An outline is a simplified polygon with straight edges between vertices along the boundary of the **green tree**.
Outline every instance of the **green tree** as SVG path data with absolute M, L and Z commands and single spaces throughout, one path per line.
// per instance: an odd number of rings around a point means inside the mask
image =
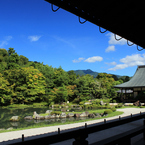
M 87 100 L 92 99 L 95 97 L 97 88 L 98 88 L 98 85 L 95 81 L 93 77 L 94 76 L 92 76 L 88 74 L 87 75 L 79 77 L 80 78 L 76 79 L 75 84 L 77 86 L 77 90 L 76 97 L 78 101 L 78 97 L 79 99 L 79 101 Z
M 130 79 L 130 77 L 128 76 L 122 76 L 118 79 L 123 81 L 123 83 L 129 81 Z
M 7 69 L 8 55 L 8 53 L 6 49 L 0 49 L 0 73 L 3 73 L 4 70 Z
M 18 54 L 15 52 L 14 48 L 9 48 L 8 52 L 9 56 L 8 61 L 8 69 L 15 69 L 15 68 L 19 69 L 20 67 L 19 66 L 19 62 L 20 58 Z
M 68 97 L 68 101 L 73 101 L 75 98 L 75 94 L 79 93 L 78 92 L 77 88 L 76 90 L 76 85 L 68 85 L 70 86 L 66 86 Z
M 100 97 L 102 98 L 106 97 L 107 98 L 111 98 L 115 97 L 117 93 L 116 94 L 116 89 L 112 86 L 116 85 L 116 83 L 114 79 L 111 74 L 103 73 L 99 73 L 97 77 L 97 78 L 100 83 L 100 91 L 97 93 L 100 93 Z
M 40 72 L 44 75 L 46 84 L 46 95 L 48 95 L 51 89 L 52 90 L 53 89 L 55 85 L 54 84 L 54 68 L 52 66 L 44 65 L 41 64 L 41 67 L 39 69 Z
M 68 92 L 66 86 L 60 86 L 62 87 L 55 88 L 54 87 L 52 91 L 51 89 L 51 92 L 49 96 L 49 104 L 52 102 L 56 103 L 60 103 L 65 102 L 68 100 Z
M 26 57 L 22 55 L 18 56 L 20 57 L 19 64 L 20 66 L 24 66 L 24 65 L 28 64 L 29 59 Z
M 76 73 L 72 70 L 70 71 L 68 71 L 69 83 L 69 85 L 74 85 L 75 81 L 77 77 Z
M 59 68 L 55 68 L 54 71 L 54 79 L 53 77 L 55 87 L 61 87 L 65 85 L 67 86 L 69 82 L 69 77 L 67 72 L 65 71 L 60 67 Z
M 8 70 L 4 72 L 5 76 L 12 87 L 12 93 L 13 103 L 29 103 L 37 101 L 43 101 L 45 97 L 44 98 L 45 90 L 45 78 L 42 73 L 39 72 L 39 70 L 35 69 L 32 67 L 24 67 L 20 69 L 14 69 Z
M 11 101 L 11 97 L 10 96 L 11 92 L 10 88 L 9 83 L 3 76 L 0 72 L 0 105 L 3 105 L 1 106 L 5 105 L 9 105 Z

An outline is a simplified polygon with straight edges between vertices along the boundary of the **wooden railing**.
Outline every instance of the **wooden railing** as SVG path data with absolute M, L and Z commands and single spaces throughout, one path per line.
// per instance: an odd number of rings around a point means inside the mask
M 133 115 L 121 118 L 119 115 L 119 119 L 115 119 L 112 121 L 106 121 L 106 119 L 104 119 L 104 123 L 103 124 L 95 125 L 89 125 L 88 127 L 86 123 L 84 127 L 84 128 L 79 129 L 67 132 L 65 132 L 61 133 L 60 129 L 58 129 L 58 134 L 48 136 L 34 139 L 25 141 L 24 135 L 22 135 L 22 142 L 19 142 L 11 144 L 12 145 L 17 145 L 40 144 L 46 145 L 55 143 L 71 139 L 75 139 L 75 141 L 71 144 L 74 145 L 88 145 L 88 141 L 85 139 L 88 137 L 88 133 L 89 134 L 100 131 L 114 127 L 128 123 L 134 121 L 144 118 L 145 118 L 145 114 L 140 112 L 141 113 L 137 115 Z M 140 129 L 138 130 L 130 131 L 130 133 L 128 133 L 129 141 L 131 137 L 134 136 L 139 133 L 145 133 L 145 129 L 144 125 L 137 129 Z M 101 143 L 100 141 L 99 145 L 108 143 L 110 141 L 114 142 L 120 141 L 121 136 L 122 137 L 121 134 L 119 139 L 119 136 L 117 136 L 114 141 L 114 137 L 113 137 L 104 143 L 103 142 Z M 99 143 L 95 144 L 95 143 L 91 145 L 96 145 Z M 124 136 L 124 133 L 123 134 Z

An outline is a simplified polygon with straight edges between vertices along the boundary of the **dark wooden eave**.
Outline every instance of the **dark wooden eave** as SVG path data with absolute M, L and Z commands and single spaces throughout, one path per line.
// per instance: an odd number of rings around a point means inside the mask
M 118 1 L 114 0 L 110 1 L 109 0 L 105 1 L 101 0 L 44 0 L 59 7 L 76 15 L 83 18 L 92 23 L 110 31 L 140 46 L 144 48 L 145 48 L 145 42 L 143 36 L 145 33 L 145 22 L 144 17 L 145 19 L 145 13 L 144 9 L 145 5 L 145 1 L 144 0 L 138 1 L 133 1 L 129 0 L 125 1 Z

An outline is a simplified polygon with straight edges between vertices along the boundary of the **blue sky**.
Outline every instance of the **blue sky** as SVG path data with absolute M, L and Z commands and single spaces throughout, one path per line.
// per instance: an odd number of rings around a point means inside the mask
M 16 52 L 20 55 L 24 55 L 31 61 L 35 61 L 42 62 L 56 68 L 60 66 L 66 71 L 73 70 L 84 69 L 90 69 L 94 71 L 110 73 L 120 75 L 124 75 L 133 76 L 135 72 L 138 65 L 145 65 L 145 51 L 137 51 L 136 45 L 128 46 L 125 39 L 121 39 L 119 42 L 114 39 L 114 34 L 108 31 L 103 34 L 99 32 L 99 27 L 87 21 L 86 23 L 80 24 L 77 16 L 70 13 L 60 8 L 57 12 L 52 12 L 50 3 L 43 0 L 0 0 L 0 17 L 1 21 L 0 26 L 0 48 L 4 48 L 8 50 L 9 46 L 10 47 L 14 48 Z M 58 7 L 54 7 L 54 9 Z

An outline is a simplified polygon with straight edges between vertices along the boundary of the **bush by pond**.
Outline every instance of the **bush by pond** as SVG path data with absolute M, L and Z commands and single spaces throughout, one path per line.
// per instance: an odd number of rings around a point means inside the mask
M 114 107 L 116 108 L 120 108 L 124 105 L 121 103 L 119 103 L 119 104 Z
M 114 111 L 110 110 L 112 109 L 108 109 L 104 111 L 104 114 L 110 114 Z

